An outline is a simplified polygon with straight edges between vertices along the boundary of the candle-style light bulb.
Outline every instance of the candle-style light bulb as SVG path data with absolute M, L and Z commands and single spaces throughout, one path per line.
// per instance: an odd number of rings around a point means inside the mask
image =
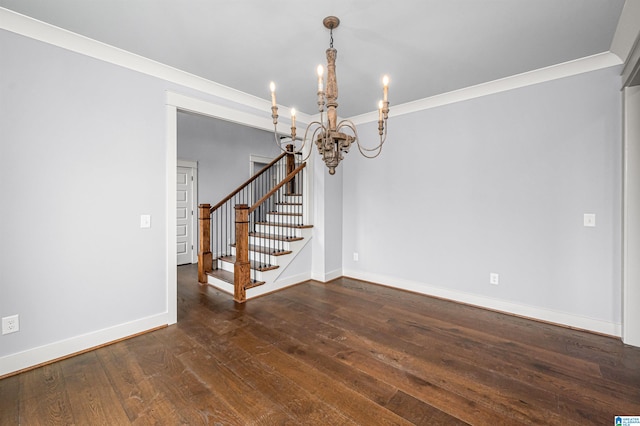
M 384 102 L 387 102 L 388 100 L 388 93 L 389 77 L 386 75 L 384 75 L 383 80 L 383 93 L 384 97 L 383 98 Z
M 324 69 L 322 65 L 318 65 L 317 69 L 318 81 L 318 91 L 321 92 L 323 91 L 323 77 Z
M 272 102 L 272 106 L 275 107 L 276 105 L 275 85 L 275 84 L 273 81 L 270 83 L 270 87 Z
M 292 108 L 291 111 L 291 125 L 294 129 L 296 126 L 295 127 L 296 122 L 296 112 L 295 108 Z
M 379 117 L 379 121 L 382 121 L 383 119 L 383 102 L 381 99 L 378 104 Z

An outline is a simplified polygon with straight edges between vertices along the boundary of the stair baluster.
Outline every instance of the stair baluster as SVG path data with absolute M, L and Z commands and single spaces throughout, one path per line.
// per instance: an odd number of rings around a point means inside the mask
M 302 194 L 303 170 L 306 164 L 296 164 L 296 155 L 293 151 L 293 147 L 289 146 L 286 151 L 213 207 L 206 204 L 200 205 L 199 214 L 200 233 L 199 254 L 199 283 L 208 283 L 208 274 L 234 285 L 234 300 L 243 303 L 246 299 L 246 289 L 262 284 L 258 280 L 264 271 L 279 268 L 271 264 L 274 256 L 290 253 L 287 248 L 293 238 L 296 231 L 294 227 L 301 224 L 301 203 L 291 202 L 292 196 Z M 253 231 L 252 235 L 253 243 L 249 244 L 249 230 Z M 258 224 L 266 224 L 261 231 L 257 231 Z M 233 262 L 233 269 L 228 268 Z M 214 232 L 213 239 L 210 232 Z

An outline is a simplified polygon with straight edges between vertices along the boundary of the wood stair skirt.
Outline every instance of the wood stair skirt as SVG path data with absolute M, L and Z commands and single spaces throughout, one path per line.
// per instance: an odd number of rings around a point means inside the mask
M 247 299 L 275 290 L 273 283 L 311 238 L 311 225 L 298 225 L 301 221 L 301 214 L 295 213 L 302 210 L 302 195 L 285 195 L 283 201 L 276 203 L 276 211 L 268 212 L 266 216 L 266 221 L 256 223 L 253 231 L 249 233 L 249 258 L 251 269 L 251 283 L 245 287 L 247 291 Z M 231 255 L 219 257 L 213 261 L 213 271 L 207 272 L 209 284 L 227 293 L 234 294 L 234 285 L 235 243 L 230 244 Z

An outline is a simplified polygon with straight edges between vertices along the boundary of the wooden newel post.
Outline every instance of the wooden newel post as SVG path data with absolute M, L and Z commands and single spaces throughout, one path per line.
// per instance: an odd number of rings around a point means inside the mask
M 250 283 L 250 268 L 248 244 L 249 240 L 249 232 L 248 215 L 249 207 L 245 204 L 240 204 L 235 206 L 236 241 L 236 261 L 234 267 L 234 301 L 242 303 L 246 301 L 246 288 Z
M 207 283 L 208 281 L 206 273 L 212 271 L 213 260 L 211 250 L 211 242 L 210 238 L 211 232 L 211 213 L 209 204 L 201 204 L 199 207 L 199 240 L 198 263 L 198 281 L 203 284 Z
M 286 174 L 288 175 L 294 171 L 295 167 L 295 161 L 294 148 L 292 144 L 288 144 L 286 147 L 287 154 L 286 167 Z M 295 194 L 295 177 L 287 183 L 287 194 Z

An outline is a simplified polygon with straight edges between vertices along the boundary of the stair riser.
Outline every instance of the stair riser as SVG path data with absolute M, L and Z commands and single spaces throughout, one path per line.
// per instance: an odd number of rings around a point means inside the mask
M 253 251 L 249 251 L 249 260 L 253 260 L 272 265 L 278 265 L 278 256 L 274 256 L 261 253 L 258 253 Z M 232 255 L 236 255 L 235 247 L 231 248 Z
M 293 203 L 297 203 L 299 204 L 303 202 L 302 200 L 302 196 L 289 196 L 285 195 L 282 201 L 284 202 Z
M 302 224 L 302 218 L 299 216 L 280 215 L 274 214 L 267 214 L 267 221 L 272 223 L 285 224 L 289 224 L 298 225 Z
M 257 233 L 278 235 L 282 235 L 296 237 L 302 237 L 302 230 L 295 228 L 290 228 L 277 226 L 263 225 L 259 224 L 255 226 Z
M 234 288 L 233 284 L 230 284 L 226 282 L 210 276 L 208 276 L 207 282 L 214 287 L 227 293 L 233 295 L 234 293 Z
M 300 205 L 296 205 L 280 204 L 275 207 L 277 207 L 277 211 L 283 213 L 295 213 L 302 214 L 303 212 L 303 207 Z
M 229 262 L 223 261 L 222 261 L 218 259 L 217 267 L 220 269 L 230 272 L 234 272 L 234 264 Z
M 234 264 L 229 262 L 223 261 L 218 260 L 218 267 L 223 270 L 234 273 Z M 252 269 L 251 272 L 251 278 L 258 281 L 263 281 L 264 275 L 265 274 L 261 271 L 257 271 Z
M 289 242 L 285 241 L 281 241 L 258 237 L 250 236 L 249 239 L 249 245 L 269 247 L 274 249 L 283 250 L 290 250 L 290 246 Z

